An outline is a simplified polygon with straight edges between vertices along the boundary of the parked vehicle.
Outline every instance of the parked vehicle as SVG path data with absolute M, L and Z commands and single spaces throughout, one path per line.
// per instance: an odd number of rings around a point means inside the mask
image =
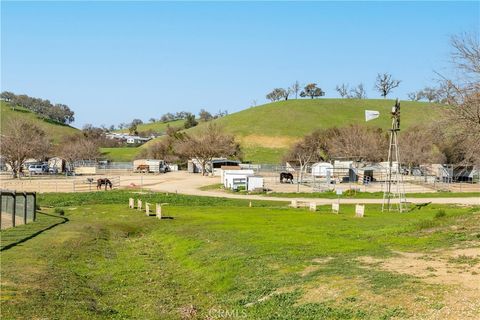
M 32 174 L 43 174 L 47 172 L 48 172 L 48 165 L 42 164 L 37 164 L 33 165 L 30 165 L 28 168 L 29 173 Z

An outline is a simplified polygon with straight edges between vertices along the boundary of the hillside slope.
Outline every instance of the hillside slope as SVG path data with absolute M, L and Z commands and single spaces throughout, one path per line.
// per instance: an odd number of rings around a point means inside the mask
M 63 136 L 71 135 L 80 131 L 75 128 L 68 125 L 65 125 L 44 119 L 38 116 L 34 113 L 25 109 L 16 107 L 14 111 L 7 102 L 0 101 L 0 131 L 3 135 L 3 131 L 8 122 L 12 119 L 20 118 L 30 120 L 41 128 L 46 131 L 47 134 L 55 143 L 60 141 Z
M 355 123 L 365 124 L 364 115 L 365 110 L 375 110 L 380 111 L 380 118 L 365 123 L 369 126 L 380 127 L 386 130 L 390 127 L 390 117 L 389 113 L 395 100 L 373 99 L 358 100 L 354 99 L 298 99 L 272 103 L 250 108 L 221 118 L 213 120 L 235 136 L 241 142 L 245 155 L 245 160 L 260 163 L 278 163 L 286 150 L 303 136 L 317 129 L 336 126 L 340 127 Z M 401 101 L 402 130 L 417 124 L 426 123 L 440 116 L 441 106 L 421 102 Z M 186 131 L 193 133 L 205 124 L 200 125 Z M 154 140 L 141 147 L 148 147 Z

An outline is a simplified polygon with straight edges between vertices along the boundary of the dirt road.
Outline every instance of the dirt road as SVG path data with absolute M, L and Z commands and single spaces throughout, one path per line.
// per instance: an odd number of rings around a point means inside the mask
M 95 182 L 98 177 L 107 177 L 114 179 L 115 187 L 126 188 L 141 188 L 154 191 L 164 192 L 179 193 L 193 195 L 258 200 L 286 201 L 289 202 L 292 200 L 307 202 L 314 202 L 319 205 L 327 205 L 337 201 L 337 199 L 307 198 L 289 198 L 271 197 L 260 195 L 243 195 L 230 193 L 219 190 L 213 190 L 203 191 L 199 189 L 201 187 L 220 183 L 220 177 L 205 177 L 198 174 L 190 174 L 184 171 L 155 175 L 149 175 L 131 174 L 112 177 L 107 175 L 103 176 L 82 176 L 71 178 L 51 178 L 47 177 L 43 178 L 27 179 L 15 180 L 4 177 L 0 177 L 0 188 L 22 191 L 49 192 L 81 192 L 96 191 L 96 185 L 87 183 L 87 179 L 90 178 Z M 409 198 L 407 193 L 407 201 L 413 203 L 422 203 L 453 204 L 480 205 L 480 197 L 450 198 Z M 341 199 L 341 203 L 348 204 L 375 204 L 382 203 L 382 199 Z M 297 189 L 292 185 L 288 185 L 290 192 Z M 480 192 L 480 185 L 477 190 Z M 306 191 L 301 188 L 300 191 Z
M 219 191 L 210 190 L 206 191 L 199 190 L 200 187 L 221 182 L 219 177 L 203 177 L 200 175 L 194 175 L 183 172 L 168 173 L 168 178 L 161 182 L 150 184 L 144 188 L 154 191 L 178 193 L 193 195 L 219 197 L 242 199 L 257 200 L 285 201 L 289 202 L 293 200 L 308 202 L 314 202 L 319 205 L 327 205 L 338 201 L 336 199 L 306 198 L 299 197 L 295 198 L 272 197 L 259 195 L 242 195 Z M 453 204 L 480 205 L 480 197 L 450 198 L 408 198 L 407 194 L 407 201 L 414 204 L 422 203 Z M 341 199 L 341 203 L 348 204 L 377 204 L 382 203 L 382 199 Z

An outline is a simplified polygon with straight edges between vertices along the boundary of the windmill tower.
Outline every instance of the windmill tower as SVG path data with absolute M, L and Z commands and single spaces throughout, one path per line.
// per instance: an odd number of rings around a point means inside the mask
M 387 158 L 388 165 L 384 188 L 382 207 L 382 212 L 389 211 L 396 211 L 403 212 L 407 210 L 407 207 L 403 180 L 403 176 L 400 171 L 400 153 L 398 145 L 398 133 L 400 130 L 400 101 L 397 99 L 395 104 L 392 108 L 391 114 L 392 122 L 389 139 L 388 160 Z

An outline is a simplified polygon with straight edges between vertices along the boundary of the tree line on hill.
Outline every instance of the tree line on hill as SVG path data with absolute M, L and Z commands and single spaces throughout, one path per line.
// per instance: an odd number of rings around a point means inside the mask
M 325 92 L 315 83 L 308 83 L 302 88 L 301 84 L 296 80 L 290 87 L 284 88 L 275 88 L 265 96 L 267 99 L 273 102 L 281 100 L 288 100 L 290 96 L 294 94 L 296 100 L 299 94 L 303 98 L 307 97 L 312 99 L 325 96 Z M 378 73 L 375 82 L 375 88 L 383 98 L 386 98 L 392 91 L 394 89 L 400 85 L 401 81 L 399 80 L 393 79 L 392 75 L 388 73 Z M 362 82 L 360 84 L 350 89 L 348 84 L 337 85 L 336 90 L 342 98 L 366 99 L 367 97 L 365 88 Z
M 192 112 L 181 111 L 176 113 L 167 113 L 162 115 L 158 120 L 154 118 L 150 118 L 149 121 L 150 123 L 161 122 L 165 123 L 180 120 L 185 120 L 183 127 L 185 129 L 191 128 L 196 126 L 200 122 L 204 122 L 216 119 L 228 115 L 228 110 L 223 110 L 225 111 L 219 110 L 217 113 L 213 114 L 204 109 L 201 109 L 198 115 L 198 119 Z M 157 134 L 159 133 L 152 129 L 139 131 L 138 126 L 145 123 L 139 119 L 135 119 L 128 123 L 122 123 L 118 126 L 120 130 L 121 129 L 128 129 L 129 133 L 137 135 L 146 136 Z
M 63 124 L 71 124 L 74 120 L 74 113 L 67 105 L 63 104 L 52 104 L 49 100 L 31 97 L 27 95 L 23 94 L 17 95 L 11 92 L 3 91 L 0 95 L 0 99 L 10 104 L 12 108 L 19 106 L 24 108 L 36 114 L 41 117 Z

